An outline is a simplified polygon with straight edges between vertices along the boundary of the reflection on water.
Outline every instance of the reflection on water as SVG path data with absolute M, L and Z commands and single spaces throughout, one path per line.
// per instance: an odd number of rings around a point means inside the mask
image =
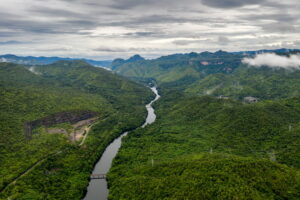
M 112 164 L 113 159 L 114 159 L 117 154 L 119 149 L 121 146 L 122 138 L 128 134 L 128 132 L 126 132 L 112 142 L 106 149 L 101 158 L 96 165 L 93 171 L 93 174 L 107 174 Z M 107 183 L 105 179 L 91 179 L 87 191 L 86 198 L 85 196 L 84 200 L 107 200 L 108 194 L 109 191 L 107 187 Z M 146 126 L 153 123 L 155 121 L 156 117 L 152 104 L 160 98 L 156 87 L 152 87 L 151 89 L 156 95 L 155 99 L 153 100 L 147 105 L 146 106 L 148 113 L 146 120 L 142 127 L 144 128 Z
M 147 108 L 148 114 L 146 120 L 142 127 L 143 127 L 143 128 L 149 124 L 151 124 L 155 121 L 156 117 L 155 113 L 154 112 L 154 108 L 153 110 L 152 104 L 160 98 L 160 95 L 158 93 L 157 88 L 154 87 L 150 89 L 156 94 L 156 95 L 155 99 L 150 102 L 150 103 L 146 105 L 146 110 Z

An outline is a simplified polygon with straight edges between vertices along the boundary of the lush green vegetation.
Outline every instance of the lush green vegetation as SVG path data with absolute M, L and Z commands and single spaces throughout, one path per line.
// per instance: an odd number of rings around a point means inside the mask
M 134 62 L 117 63 L 116 69 L 119 73 L 139 81 L 154 79 L 159 83 L 162 98 L 156 105 L 158 117 L 154 124 L 144 129 L 138 129 L 125 138 L 122 148 L 116 159 L 109 175 L 110 199 L 300 199 L 300 181 L 299 177 L 300 159 L 299 149 L 300 143 L 299 135 L 300 129 L 300 70 L 273 69 L 266 67 L 258 68 L 242 65 L 241 60 L 243 56 L 224 52 L 174 55 L 152 60 L 141 60 Z M 258 97 L 261 102 L 256 104 L 243 104 L 241 100 L 248 96 Z M 222 95 L 230 99 L 221 99 L 215 98 Z
M 131 133 L 124 141 L 123 146 L 116 159 L 109 175 L 110 192 L 110 199 L 298 199 L 300 195 L 299 191 L 300 183 L 299 177 L 300 159 L 299 149 L 300 141 L 299 137 L 300 125 L 300 97 L 277 101 L 267 101 L 251 105 L 232 100 L 225 100 L 207 96 L 201 97 L 186 97 L 178 92 L 163 90 L 163 98 L 156 104 L 158 116 L 157 122 L 144 129 L 139 129 Z
M 116 72 L 122 75 L 135 79 L 154 79 L 160 84 L 164 83 L 165 84 L 176 85 L 188 82 L 188 83 L 193 82 L 198 79 L 204 77 L 209 74 L 218 73 L 231 73 L 240 65 L 242 56 L 220 51 L 214 53 L 204 52 L 199 54 L 195 53 L 185 54 L 178 54 L 167 56 L 152 60 L 136 59 L 130 59 L 126 61 L 118 59 L 113 62 L 112 67 Z
M 259 68 L 245 66 L 241 64 L 242 55 L 219 51 L 214 53 L 209 52 L 171 55 L 152 60 L 146 60 L 137 55 L 127 60 L 118 59 L 113 62 L 112 67 L 118 73 L 142 83 L 157 82 L 162 97 L 155 105 L 158 118 L 154 124 L 134 131 L 124 138 L 123 145 L 108 176 L 110 191 L 109 199 L 300 199 L 300 156 L 299 152 L 300 140 L 299 136 L 300 128 L 300 71 L 276 70 L 265 67 Z M 153 96 L 149 89 L 105 70 L 93 67 L 82 61 L 61 61 L 50 65 L 27 67 L 4 63 L 0 63 L 0 178 L 0 189 L 6 188 L 0 194 L 0 199 L 79 199 L 83 197 L 93 165 L 110 142 L 122 132 L 140 126 L 146 114 L 144 106 Z M 43 126 L 36 129 L 31 140 L 25 140 L 23 123 L 64 111 L 88 110 L 98 113 L 99 118 L 82 147 L 62 134 L 48 134 Z M 241 100 L 247 96 L 259 97 L 260 102 L 256 104 L 244 104 Z M 61 123 L 53 127 L 71 128 L 71 124 Z M 221 95 L 229 97 L 229 99 L 215 98 Z
M 292 97 L 300 95 L 300 70 L 273 69 L 268 67 L 264 67 L 258 68 L 245 66 L 241 65 L 236 71 L 231 74 L 213 74 L 208 76 L 203 79 L 197 81 L 187 87 L 186 92 L 195 95 L 209 95 L 218 96 L 222 95 L 241 100 L 247 96 L 252 96 L 257 97 L 261 99 L 274 99 Z
M 213 53 L 206 52 L 200 53 L 178 54 L 167 56 L 152 60 L 137 59 L 121 60 L 116 60 L 112 63 L 112 67 L 120 74 L 131 78 L 140 82 L 154 80 L 162 87 L 182 91 L 192 96 L 196 95 L 201 96 L 206 95 L 219 96 L 221 95 L 241 100 L 245 97 L 250 96 L 256 97 L 261 99 L 274 99 L 292 97 L 300 95 L 300 70 L 275 69 L 266 67 L 257 68 L 244 65 L 240 63 L 244 56 L 241 54 L 237 54 L 220 51 Z M 281 53 L 279 50 L 279 55 L 290 55 L 298 52 Z
M 121 181 L 113 181 L 112 183 L 110 199 L 145 199 L 149 200 L 154 199 L 197 199 L 201 200 L 210 199 L 252 199 L 259 199 L 263 200 L 268 199 L 295 199 L 299 198 L 299 175 L 296 171 L 285 166 L 281 165 L 265 160 L 257 160 L 221 154 L 210 155 L 204 154 L 195 156 L 180 158 L 172 161 L 156 163 L 152 166 L 149 164 L 139 168 L 136 168 L 125 174 L 114 174 L 109 177 L 113 180 L 122 177 Z
M 93 167 L 93 163 L 97 160 L 107 145 L 111 141 L 124 130 L 133 128 L 143 123 L 143 119 L 146 113 L 143 106 L 153 97 L 151 91 L 142 86 L 113 74 L 105 70 L 93 67 L 81 61 L 70 61 L 66 62 L 58 62 L 48 66 L 38 66 L 31 68 L 13 64 L 1 63 L 0 68 L 0 112 L 0 178 L 0 188 L 5 190 L 0 193 L 0 198 L 23 199 L 81 199 L 89 181 L 89 175 Z M 84 145 L 80 147 L 67 139 L 65 135 L 40 133 L 34 134 L 32 140 L 26 140 L 23 127 L 25 122 L 35 120 L 60 111 L 87 110 L 98 112 L 99 121 L 92 130 Z M 22 176 L 21 175 L 33 166 L 35 167 L 28 173 Z M 17 179 L 15 184 L 8 184 Z

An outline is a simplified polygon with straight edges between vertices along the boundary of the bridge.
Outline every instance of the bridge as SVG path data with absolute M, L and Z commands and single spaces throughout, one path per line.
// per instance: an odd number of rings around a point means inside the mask
M 106 179 L 106 174 L 92 174 L 90 177 L 90 179 Z

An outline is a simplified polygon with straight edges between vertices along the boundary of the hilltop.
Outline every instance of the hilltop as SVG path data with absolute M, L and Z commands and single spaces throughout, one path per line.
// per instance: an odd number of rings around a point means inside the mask
M 153 97 L 152 93 L 149 89 L 103 69 L 94 67 L 83 61 L 61 61 L 48 65 L 29 67 L 11 63 L 0 63 L 0 94 L 1 98 L 0 107 L 0 148 L 1 161 L 0 172 L 0 190 L 5 189 L 0 195 L 0 199 L 4 198 L 31 199 L 47 198 L 58 199 L 78 199 L 82 197 L 89 180 L 89 175 L 94 163 L 99 157 L 109 142 L 125 130 L 138 126 L 143 123 L 145 115 L 144 105 Z M 83 145 L 79 146 L 83 138 L 79 134 L 88 134 L 83 130 L 88 130 L 88 125 L 93 125 L 89 135 Z M 20 176 L 30 168 L 34 169 L 24 177 Z M 18 180 L 14 186 L 10 185 L 16 179 Z M 67 194 L 64 188 L 69 188 Z M 30 130 L 25 132 L 24 127 Z
M 162 98 L 155 104 L 156 112 L 158 117 L 155 123 L 144 129 L 138 129 L 125 138 L 121 149 L 108 176 L 110 188 L 110 199 L 232 199 L 300 199 L 299 189 L 300 185 L 299 173 L 300 161 L 298 150 L 299 145 L 300 117 L 300 69 L 296 68 L 245 65 L 242 61 L 244 57 L 255 58 L 255 52 L 243 53 L 232 53 L 219 51 L 214 53 L 209 52 L 171 55 L 152 60 L 143 60 L 131 63 L 126 63 L 117 67 L 116 72 L 139 82 L 156 81 Z M 294 51 L 277 50 L 275 54 L 287 57 L 298 52 Z M 256 99 L 255 103 L 246 103 L 245 97 Z
M 110 66 L 112 61 L 109 60 L 101 61 L 89 59 L 83 59 L 85 58 L 80 59 L 74 58 L 52 57 L 47 57 L 39 56 L 41 57 L 27 56 L 18 56 L 11 54 L 8 54 L 4 55 L 0 55 L 0 61 L 3 62 L 7 62 L 24 65 L 46 65 L 54 63 L 58 61 L 70 61 L 74 60 L 76 61 L 81 60 L 86 62 L 92 65 L 102 67 L 106 67 L 106 68 Z
M 237 101 L 220 99 L 209 97 L 186 97 L 181 94 L 176 95 L 172 92 L 163 96 L 156 106 L 158 119 L 156 123 L 144 129 L 137 129 L 125 139 L 123 146 L 116 159 L 108 178 L 111 188 L 110 199 L 120 199 L 124 198 L 137 199 L 260 199 L 295 199 L 299 198 L 300 181 L 299 176 L 299 155 L 297 151 L 299 146 L 300 97 L 278 101 L 269 101 L 256 104 L 243 104 Z
M 300 92 L 299 90 L 300 86 L 299 78 L 300 70 L 294 69 L 292 70 L 281 68 L 276 69 L 264 66 L 262 67 L 254 67 L 247 65 L 242 62 L 244 58 L 253 58 L 258 53 L 275 53 L 278 55 L 287 56 L 295 54 L 300 51 L 295 49 L 280 49 L 276 50 L 262 50 L 247 52 L 232 52 L 218 51 L 213 53 L 209 52 L 182 54 L 177 54 L 166 56 L 151 60 L 140 59 L 133 62 L 121 62 L 113 61 L 112 68 L 119 74 L 127 77 L 139 82 L 148 82 L 155 81 L 160 87 L 181 91 L 187 94 L 200 96 L 204 95 L 223 96 L 241 100 L 245 97 L 251 96 L 262 99 L 271 99 L 297 96 Z

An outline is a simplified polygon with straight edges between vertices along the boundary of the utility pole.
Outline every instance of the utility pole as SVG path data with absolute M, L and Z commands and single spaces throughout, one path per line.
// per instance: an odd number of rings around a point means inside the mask
M 269 153 L 269 157 L 270 161 L 275 162 L 276 162 L 276 155 L 274 149 L 273 151 Z

